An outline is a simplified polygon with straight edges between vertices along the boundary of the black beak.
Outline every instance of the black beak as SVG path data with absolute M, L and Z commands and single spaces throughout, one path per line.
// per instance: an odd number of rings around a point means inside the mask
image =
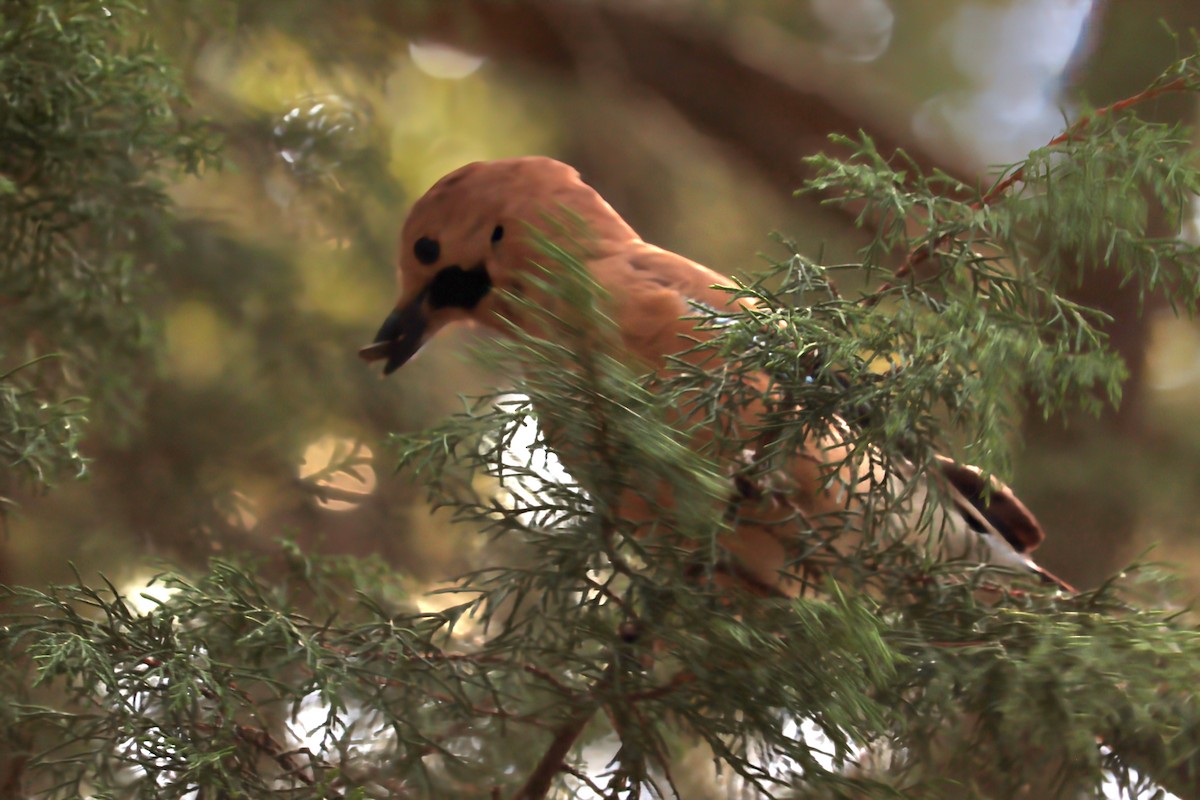
M 425 306 L 426 292 L 423 292 L 404 307 L 394 310 L 385 320 L 376 335 L 372 344 L 359 350 L 359 356 L 368 362 L 385 359 L 384 374 L 388 375 L 403 365 L 413 357 L 423 344 L 429 320 Z

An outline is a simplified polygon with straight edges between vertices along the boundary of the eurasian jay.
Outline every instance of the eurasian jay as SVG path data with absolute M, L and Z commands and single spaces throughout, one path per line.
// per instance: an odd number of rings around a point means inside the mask
M 670 356 L 701 360 L 696 344 L 712 338 L 715 332 L 697 321 L 697 305 L 716 311 L 753 304 L 736 296 L 729 278 L 682 256 L 647 243 L 570 166 L 547 157 L 526 157 L 467 164 L 440 179 L 415 203 L 403 227 L 398 272 L 402 295 L 371 344 L 359 353 L 368 361 L 383 360 L 385 375 L 401 367 L 440 330 L 454 322 L 471 321 L 503 333 L 515 327 L 544 338 L 555 334 L 530 315 L 514 298 L 541 303 L 544 281 L 553 279 L 553 264 L 547 272 L 533 232 L 571 248 L 561 221 L 566 214 L 581 222 L 586 234 L 586 265 L 592 279 L 607 293 L 620 344 L 647 373 L 669 371 Z M 809 565 L 798 563 L 784 520 L 825 533 L 828 546 L 842 552 L 856 545 L 853 520 L 868 520 L 891 536 L 922 536 L 942 559 L 968 559 L 1037 574 L 1052 584 L 1070 588 L 1037 566 L 1027 555 L 1044 537 L 1038 522 L 1008 487 L 970 467 L 939 457 L 928 474 L 914 476 L 911 463 L 855 452 L 848 422 L 834 418 L 825 433 L 809 435 L 788 463 L 781 479 L 772 478 L 766 491 L 729 486 L 738 508 L 723 539 L 730 571 L 745 587 L 760 593 L 798 594 L 808 579 Z M 737 411 L 749 431 L 766 408 L 763 400 Z M 881 493 L 908 499 L 873 516 L 871 505 Z M 630 501 L 628 514 L 648 514 L 647 503 Z M 768 392 L 769 378 L 750 376 Z M 942 502 L 928 503 L 931 494 L 940 495 Z

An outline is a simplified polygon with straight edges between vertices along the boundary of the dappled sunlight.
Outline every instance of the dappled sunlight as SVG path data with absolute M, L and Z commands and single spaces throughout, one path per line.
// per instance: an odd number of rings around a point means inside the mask
M 574 481 L 555 453 L 549 449 L 533 414 L 525 415 L 511 428 L 498 434 L 504 438 L 505 444 L 498 472 L 496 476 L 506 496 L 505 503 L 511 509 L 532 501 L 548 485 L 574 485 Z M 519 409 L 529 404 L 529 398 L 516 392 L 499 396 L 496 400 L 497 407 L 506 409 Z
M 377 488 L 377 478 L 372 462 L 374 454 L 368 445 L 350 438 L 326 434 L 307 446 L 298 468 L 298 477 L 305 483 L 312 487 L 319 506 L 329 511 L 345 511 L 353 509 Z
M 146 615 L 154 612 L 157 608 L 179 592 L 177 587 L 168 586 L 160 582 L 151 582 L 154 577 L 153 573 L 141 572 L 126 580 L 117 589 L 125 599 L 126 605 L 135 613 L 139 615 Z
M 223 510 L 225 521 L 231 526 L 249 531 L 255 528 L 258 523 L 260 515 L 260 503 L 243 491 L 235 490 L 230 493 Z
M 423 614 L 436 615 L 476 599 L 477 595 L 460 591 L 461 584 L 457 581 L 441 581 L 426 585 L 418 592 L 414 592 L 413 601 L 418 611 Z M 455 618 L 453 625 L 448 631 L 450 638 L 456 646 L 473 648 L 482 646 L 486 637 L 484 627 L 475 614 L 464 614 Z
M 337 763 L 344 759 L 347 767 L 361 759 L 369 760 L 386 752 L 395 746 L 395 734 L 379 713 L 365 713 L 363 706 L 358 702 L 341 700 L 342 707 L 335 709 L 320 691 L 313 691 L 301 699 L 287 721 L 286 734 L 288 742 L 291 746 L 312 756 Z
M 819 725 L 811 719 L 793 720 L 784 723 L 784 735 L 797 737 L 804 742 L 810 756 L 819 767 L 832 773 L 853 776 L 885 775 L 891 760 L 898 756 L 886 746 L 877 745 L 873 748 L 851 745 L 851 749 L 840 758 L 835 755 L 836 745 Z M 708 748 L 698 745 L 675 766 L 675 787 L 685 796 L 712 796 L 734 798 L 761 796 L 753 784 L 732 770 L 716 771 Z M 611 795 L 597 790 L 605 787 L 610 765 L 616 758 L 621 744 L 615 735 L 609 734 L 590 743 L 582 749 L 580 769 L 568 783 L 580 800 L 601 800 Z M 780 786 L 787 786 L 795 776 L 803 776 L 804 768 L 792 759 L 772 756 L 751 745 L 752 763 L 763 770 L 763 782 L 778 781 Z M 1144 787 L 1139 792 L 1124 786 L 1110 773 L 1106 773 L 1100 796 L 1106 800 L 1181 800 L 1177 796 L 1156 786 Z M 638 798 L 648 800 L 659 796 L 645 786 Z M 1132 777 L 1135 785 L 1143 779 L 1135 772 Z M 662 785 L 666 783 L 662 775 L 653 778 Z
M 571 515 L 570 505 L 585 505 L 590 502 L 583 490 L 562 464 L 557 454 L 548 447 L 526 396 L 515 392 L 496 397 L 496 408 L 514 416 L 505 426 L 486 437 L 481 445 L 489 454 L 488 470 L 475 476 L 474 489 L 480 496 L 487 497 L 504 509 L 519 511 L 515 517 L 523 525 L 535 530 L 554 531 Z
M 1144 779 L 1134 770 L 1132 776 L 1134 786 L 1124 786 L 1112 773 L 1105 773 L 1105 778 L 1101 788 L 1102 796 L 1105 800 L 1182 800 L 1178 796 L 1157 786 L 1138 786 Z M 1110 749 L 1102 746 L 1101 750 L 1107 754 L 1111 753 Z

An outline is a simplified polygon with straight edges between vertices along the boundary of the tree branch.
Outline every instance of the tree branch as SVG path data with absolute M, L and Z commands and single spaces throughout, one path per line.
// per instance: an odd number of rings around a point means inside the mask
M 663 100 L 688 124 L 754 167 L 780 193 L 789 195 L 811 174 L 802 157 L 831 149 L 830 133 L 853 135 L 866 128 L 883 153 L 902 148 L 924 169 L 940 168 L 968 180 L 973 170 L 930 155 L 909 133 L 910 112 L 916 103 L 895 86 L 880 84 L 876 76 L 860 77 L 851 64 L 830 62 L 817 47 L 771 26 L 765 18 L 754 18 L 754 25 L 731 28 L 705 25 L 684 15 L 650 10 L 630 2 L 565 3 L 560 0 L 525 0 L 519 3 L 497 3 L 492 0 L 459 0 L 419 14 L 406 4 L 377 2 L 370 12 L 374 18 L 409 37 L 416 31 L 502 61 L 534 66 L 542 71 L 580 78 L 599 61 L 622 79 L 622 87 Z M 568 31 L 593 30 L 602 25 L 605 46 L 600 49 L 569 35 Z M 771 109 L 769 114 L 738 114 L 733 108 Z
M 1194 89 L 1193 83 L 1185 77 L 1180 77 L 1159 85 L 1149 87 L 1143 91 L 1097 110 L 1090 114 L 1081 116 L 1062 133 L 1049 141 L 1045 147 L 1049 148 L 1071 141 L 1095 121 L 1167 93 L 1188 91 Z M 1011 187 L 1024 179 L 1024 168 L 1019 168 L 998 182 L 971 207 L 979 210 L 994 203 Z

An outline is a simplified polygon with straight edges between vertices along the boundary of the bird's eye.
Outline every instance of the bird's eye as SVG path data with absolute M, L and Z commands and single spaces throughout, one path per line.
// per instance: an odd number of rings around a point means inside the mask
M 421 237 L 415 242 L 413 250 L 415 256 L 420 263 L 427 265 L 431 265 L 438 261 L 440 254 L 440 246 L 438 241 L 427 237 Z
M 497 225 L 494 229 L 491 235 L 491 240 L 493 243 L 497 242 L 501 240 L 504 234 L 504 229 L 502 225 Z

